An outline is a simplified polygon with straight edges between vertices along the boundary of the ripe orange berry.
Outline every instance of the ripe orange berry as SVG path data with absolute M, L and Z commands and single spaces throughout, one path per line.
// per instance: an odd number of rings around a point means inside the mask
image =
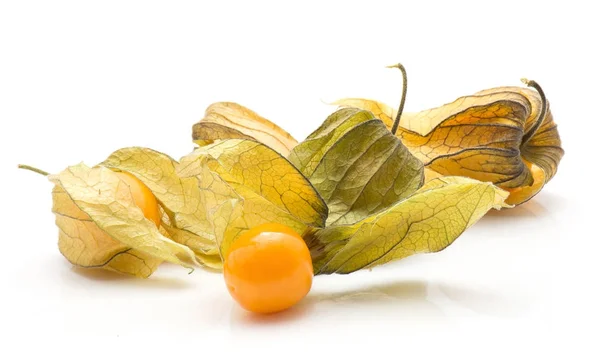
M 224 277 L 230 294 L 241 306 L 247 310 L 258 313 L 272 313 L 284 310 L 296 304 L 309 292 L 312 285 L 313 273 L 312 261 L 309 250 L 301 236 L 290 228 L 284 225 L 273 223 L 269 223 L 254 227 L 243 234 L 232 244 L 224 262 Z
M 159 228 L 161 220 L 158 203 L 155 196 L 147 186 L 135 176 L 127 172 L 115 172 L 119 178 L 127 184 L 130 188 L 134 203 L 141 209 L 145 217 L 156 224 Z

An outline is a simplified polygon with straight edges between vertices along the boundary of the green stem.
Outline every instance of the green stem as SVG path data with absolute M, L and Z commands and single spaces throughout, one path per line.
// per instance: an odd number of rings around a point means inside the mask
M 49 173 L 40 169 L 27 165 L 20 164 L 19 163 L 18 168 L 28 170 L 48 177 Z
M 533 136 L 541 126 L 546 116 L 547 108 L 547 99 L 540 85 L 536 81 L 530 80 L 524 78 L 520 80 L 528 86 L 533 88 L 537 90 L 540 95 L 541 99 L 541 110 L 535 123 L 527 132 L 523 137 L 521 145 L 525 145 Z
M 397 114 L 392 127 L 391 132 L 395 135 L 397 131 L 400 121 L 404 106 L 406 98 L 407 88 L 407 76 L 406 71 L 404 67 L 401 63 L 395 64 L 397 65 L 388 66 L 388 68 L 396 68 L 400 69 L 403 78 L 403 82 L 402 95 L 400 103 Z

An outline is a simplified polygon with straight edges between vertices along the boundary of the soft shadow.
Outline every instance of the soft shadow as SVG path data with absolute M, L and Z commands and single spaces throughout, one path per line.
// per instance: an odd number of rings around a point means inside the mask
M 183 289 L 191 287 L 190 283 L 183 279 L 171 277 L 162 277 L 154 275 L 145 279 L 122 274 L 98 268 L 84 268 L 73 266 L 70 271 L 74 273 L 79 277 L 91 281 L 109 283 L 112 285 L 118 285 L 147 288 L 172 289 Z
M 330 302 L 350 304 L 374 303 L 383 301 L 396 300 L 394 301 L 426 300 L 427 294 L 427 288 L 429 284 L 427 281 L 421 281 L 413 280 L 411 281 L 400 281 L 375 285 L 371 285 L 364 287 L 341 292 L 329 293 L 319 293 L 310 295 L 306 298 L 307 304 L 313 305 L 322 302 Z
M 308 315 L 313 307 L 304 300 L 287 310 L 270 314 L 258 314 L 246 311 L 236 305 L 233 310 L 232 315 L 232 320 L 243 325 L 254 326 L 281 324 L 298 320 Z
M 438 284 L 436 286 L 444 296 L 454 303 L 473 312 L 480 314 L 498 317 L 515 317 L 524 313 L 529 308 L 527 304 L 505 296 L 491 290 L 476 289 L 469 287 L 456 286 L 445 284 Z
M 424 280 L 394 280 L 389 282 L 367 284 L 342 291 L 322 293 L 316 292 L 311 293 L 306 299 L 306 303 L 314 307 L 314 311 L 325 312 L 332 315 L 341 314 L 346 315 L 345 312 L 351 312 L 370 311 L 373 317 L 384 315 L 401 319 L 424 319 L 446 317 L 445 313 L 439 305 L 429 297 L 431 283 Z
M 528 309 L 528 305 L 489 289 L 478 287 L 469 287 L 448 283 L 441 283 L 413 280 L 415 281 L 400 281 L 373 285 L 348 291 L 324 294 L 317 294 L 307 297 L 308 304 L 316 305 L 325 302 L 331 302 L 336 304 L 349 305 L 357 304 L 378 305 L 385 304 L 389 307 L 396 307 L 400 309 L 407 307 L 414 308 L 419 307 L 426 313 L 441 316 L 446 315 L 440 307 L 444 307 L 454 311 L 453 305 L 448 305 L 448 300 L 458 306 L 479 314 L 504 317 L 517 316 Z
M 403 318 L 410 318 L 445 317 L 449 315 L 461 314 L 461 309 L 467 309 L 475 313 L 500 317 L 515 316 L 524 311 L 527 307 L 521 303 L 507 298 L 493 291 L 480 288 L 464 287 L 448 283 L 440 283 L 416 280 L 367 285 L 339 292 L 319 293 L 312 292 L 302 301 L 297 305 L 285 311 L 268 315 L 254 314 L 246 311 L 235 304 L 231 314 L 231 320 L 234 325 L 249 326 L 278 325 L 324 315 L 333 318 L 342 313 L 346 317 L 346 313 L 351 314 L 374 307 L 371 315 L 375 317 L 383 311 L 388 315 Z
M 72 266 L 71 271 L 84 278 L 96 281 L 124 281 L 129 280 L 132 278 L 122 274 L 98 268 L 85 268 L 74 266 Z
M 315 315 L 320 316 L 324 311 L 329 312 L 337 310 L 347 310 L 349 305 L 372 305 L 379 308 L 384 303 L 400 306 L 404 304 L 409 305 L 416 303 L 425 304 L 429 309 L 433 308 L 436 314 L 444 315 L 436 306 L 427 301 L 427 281 L 402 281 L 383 285 L 371 285 L 342 292 L 328 293 L 316 293 L 312 292 L 297 305 L 285 311 L 266 315 L 247 312 L 235 304 L 231 314 L 231 320 L 234 325 L 249 326 L 257 326 L 279 324 L 285 324 L 308 318 Z M 317 312 L 320 306 L 327 306 L 321 308 L 321 314 Z
M 522 204 L 515 207 L 499 210 L 490 210 L 484 217 L 484 218 L 511 217 L 509 218 L 518 217 L 541 217 L 549 215 L 556 208 L 562 209 L 568 202 L 562 197 L 552 193 L 542 191 L 530 200 Z
M 483 219 L 490 218 L 512 218 L 525 217 L 529 218 L 534 217 L 541 217 L 547 215 L 549 212 L 543 204 L 535 197 L 530 200 L 518 206 L 512 208 L 508 208 L 500 210 L 491 210 L 485 215 Z

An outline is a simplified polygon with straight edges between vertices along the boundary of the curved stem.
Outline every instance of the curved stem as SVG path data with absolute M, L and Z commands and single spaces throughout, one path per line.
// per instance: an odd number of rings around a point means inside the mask
M 540 85 L 536 81 L 530 80 L 524 78 L 520 80 L 528 86 L 534 88 L 540 94 L 541 100 L 541 109 L 537 119 L 535 123 L 525 134 L 522 139 L 521 145 L 525 145 L 533 136 L 541 126 L 546 116 L 547 108 L 547 99 Z
M 48 177 L 49 173 L 40 169 L 27 165 L 20 164 L 19 163 L 18 168 L 28 170 Z
M 395 135 L 397 131 L 399 125 L 405 102 L 406 98 L 407 88 L 407 75 L 404 66 L 400 63 L 392 66 L 388 66 L 388 68 L 397 68 L 401 71 L 403 79 L 403 84 L 402 95 L 397 114 L 392 127 L 391 132 Z

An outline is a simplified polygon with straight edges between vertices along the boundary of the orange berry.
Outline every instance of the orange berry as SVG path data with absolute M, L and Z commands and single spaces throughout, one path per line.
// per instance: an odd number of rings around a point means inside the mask
M 116 175 L 129 186 L 135 205 L 141 209 L 145 217 L 156 224 L 157 228 L 160 226 L 161 220 L 159 207 L 155 196 L 147 186 L 135 176 L 127 172 L 115 172 Z
M 291 307 L 300 301 L 309 292 L 312 285 L 313 271 L 312 261 L 309 250 L 301 236 L 290 228 L 284 225 L 273 223 L 269 223 L 254 227 L 241 235 L 231 246 L 224 262 L 224 277 L 230 294 L 241 306 L 247 310 L 258 313 L 271 313 L 281 311 Z

